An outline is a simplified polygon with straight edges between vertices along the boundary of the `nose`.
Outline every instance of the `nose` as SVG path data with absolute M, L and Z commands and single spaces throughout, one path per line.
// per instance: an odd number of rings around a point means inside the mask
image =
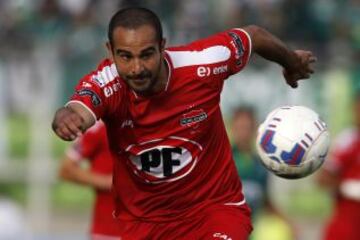
M 133 75 L 137 75 L 141 73 L 142 72 L 144 68 L 143 64 L 141 60 L 137 58 L 136 57 L 133 61 L 132 68 L 132 73 Z

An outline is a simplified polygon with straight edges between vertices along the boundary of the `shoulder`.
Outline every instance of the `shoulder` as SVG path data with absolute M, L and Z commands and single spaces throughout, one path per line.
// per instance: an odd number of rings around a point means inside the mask
M 360 133 L 358 132 L 360 131 L 355 128 L 349 128 L 344 130 L 339 134 L 337 136 L 334 140 L 333 144 L 333 148 L 338 152 L 344 152 L 348 150 L 353 147 L 354 144 L 360 140 L 359 137 Z
M 231 73 L 233 74 L 241 70 L 247 63 L 251 53 L 251 40 L 248 34 L 243 29 L 232 29 L 218 33 L 202 39 L 197 40 L 185 45 L 167 48 L 166 52 L 169 56 L 173 64 L 174 69 L 185 67 L 198 66 L 198 74 L 201 77 L 213 75 L 218 75 L 223 73 Z
M 190 44 L 189 46 L 177 47 L 167 49 L 166 52 L 170 58 L 172 62 L 174 68 L 188 67 L 202 65 L 214 64 L 225 61 L 229 59 L 231 54 L 230 50 L 224 46 L 220 45 L 215 45 L 207 47 L 201 48 L 192 48 Z
M 105 86 L 109 83 L 113 81 L 117 78 L 119 77 L 115 64 L 109 59 L 103 59 L 105 60 L 101 61 L 96 70 L 91 72 L 88 76 L 90 81 L 91 81 L 96 84 L 101 88 Z

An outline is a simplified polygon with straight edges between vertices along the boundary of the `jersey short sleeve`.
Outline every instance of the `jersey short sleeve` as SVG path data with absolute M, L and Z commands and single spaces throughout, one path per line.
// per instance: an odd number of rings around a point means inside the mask
M 329 158 L 325 162 L 324 166 L 328 171 L 336 173 L 342 172 L 347 166 L 351 166 L 351 162 L 353 161 L 352 152 L 353 154 L 354 141 L 355 143 L 357 139 L 357 135 L 356 132 L 351 129 L 347 129 L 338 135 L 334 141 L 331 147 L 330 153 L 329 154 Z
M 232 29 L 198 40 L 186 45 L 170 48 L 166 50 L 171 59 L 173 68 L 183 73 L 189 73 L 194 75 L 193 78 L 206 82 L 217 89 L 221 89 L 224 81 L 226 79 L 230 76 L 242 70 L 248 63 L 251 53 L 251 39 L 248 33 L 241 29 Z
M 114 63 L 112 63 L 108 58 L 101 62 L 101 63 L 96 70 L 86 75 L 80 80 L 78 84 L 75 88 L 75 92 L 67 104 L 75 102 L 81 104 L 90 111 L 95 119 L 97 120 L 104 117 L 108 114 L 116 110 L 121 102 L 123 91 L 124 86 L 119 77 Z
M 251 39 L 248 33 L 244 30 L 239 28 L 235 28 L 211 36 L 206 38 L 195 41 L 187 45 L 170 48 L 169 49 L 173 58 L 175 59 L 174 63 L 174 68 L 201 65 L 223 64 L 227 64 L 228 69 L 222 69 L 230 74 L 230 75 L 238 72 L 244 68 L 248 62 L 251 54 Z M 219 69 L 215 74 L 219 73 L 222 71 Z M 203 74 L 207 74 L 205 70 Z
M 223 43 L 230 51 L 230 57 L 227 61 L 230 69 L 229 73 L 234 74 L 242 70 L 247 64 L 250 58 L 252 45 L 251 44 L 251 39 L 249 35 L 245 30 L 241 29 L 232 29 L 220 34 L 219 38 L 225 38 L 222 39 Z

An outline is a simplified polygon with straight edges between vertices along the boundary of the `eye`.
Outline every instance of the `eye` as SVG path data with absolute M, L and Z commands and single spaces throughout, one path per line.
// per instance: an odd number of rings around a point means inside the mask
M 147 52 L 143 54 L 142 53 L 141 58 L 144 60 L 146 60 L 152 57 L 154 53 L 152 52 Z
M 122 60 L 127 61 L 129 61 L 131 58 L 131 56 L 126 54 L 120 54 L 119 56 Z

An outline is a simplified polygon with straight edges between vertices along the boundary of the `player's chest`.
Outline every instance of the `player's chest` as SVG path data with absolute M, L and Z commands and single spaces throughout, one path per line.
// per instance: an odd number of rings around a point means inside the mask
M 214 113 L 219 107 L 219 94 L 215 91 L 209 88 L 205 88 L 200 84 L 184 84 L 153 97 L 146 99 L 137 97 L 136 95 L 130 93 L 128 98 L 127 113 L 121 124 L 124 128 L 121 130 L 137 137 L 136 141 L 146 141 L 155 138 L 161 138 L 169 136 L 189 136 L 199 134 L 203 134 L 209 127 Z
M 127 156 L 129 166 L 132 168 L 134 173 L 149 182 L 173 181 L 189 174 L 197 163 L 201 153 L 204 152 L 206 140 L 214 127 L 214 123 L 218 122 L 221 115 L 219 108 L 219 96 L 208 94 L 202 92 L 194 91 L 183 92 L 179 91 L 172 91 L 159 97 L 144 100 L 138 99 L 129 99 L 126 116 L 117 124 L 116 133 L 112 133 L 113 142 L 116 142 L 117 153 Z
M 354 178 L 359 179 L 360 179 L 360 141 L 357 141 L 353 146 L 351 151 L 349 152 L 347 162 L 348 164 L 345 165 L 345 176 Z

